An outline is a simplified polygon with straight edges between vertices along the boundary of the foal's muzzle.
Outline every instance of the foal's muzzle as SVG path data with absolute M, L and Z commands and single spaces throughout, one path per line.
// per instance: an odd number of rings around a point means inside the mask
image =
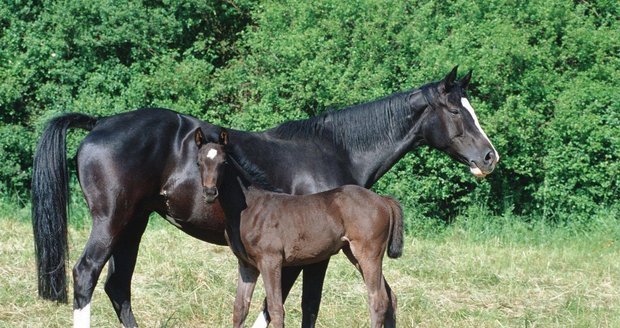
M 204 196 L 207 203 L 212 203 L 215 201 L 219 194 L 217 187 L 204 187 L 203 190 Z

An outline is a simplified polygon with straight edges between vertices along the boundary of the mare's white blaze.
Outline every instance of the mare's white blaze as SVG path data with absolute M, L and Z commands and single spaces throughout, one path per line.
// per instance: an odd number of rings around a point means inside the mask
M 73 327 L 76 328 L 86 328 L 90 327 L 90 304 L 89 302 L 86 306 L 81 309 L 74 309 L 73 322 Z
M 207 154 L 207 158 L 212 159 L 214 159 L 217 155 L 217 150 L 213 149 L 210 149 Z
M 463 97 L 461 99 L 462 106 L 465 107 L 472 117 L 476 126 L 487 141 L 488 141 L 492 148 L 496 156 L 496 161 L 499 161 L 499 154 L 484 131 L 481 127 L 478 120 L 473 108 L 469 102 L 467 98 Z
M 268 322 L 266 318 L 266 314 L 264 312 L 260 312 L 258 316 L 252 327 L 253 328 L 267 328 L 269 323 Z

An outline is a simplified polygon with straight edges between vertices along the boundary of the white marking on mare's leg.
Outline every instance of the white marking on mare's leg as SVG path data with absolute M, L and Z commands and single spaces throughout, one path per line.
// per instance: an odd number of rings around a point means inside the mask
M 207 158 L 212 159 L 214 159 L 217 155 L 217 150 L 213 149 L 210 149 L 207 154 Z
M 256 320 L 252 326 L 252 328 L 267 328 L 269 323 L 266 318 L 266 314 L 264 312 L 260 312 Z
M 466 108 L 472 117 L 476 126 L 484 137 L 488 141 L 492 148 L 496 156 L 496 161 L 499 161 L 499 154 L 484 131 L 481 127 L 478 120 L 473 108 L 469 102 L 467 98 L 463 97 L 461 99 L 462 106 Z
M 89 302 L 86 306 L 81 309 L 74 309 L 73 323 L 73 327 L 76 328 L 89 328 L 90 326 L 90 304 Z

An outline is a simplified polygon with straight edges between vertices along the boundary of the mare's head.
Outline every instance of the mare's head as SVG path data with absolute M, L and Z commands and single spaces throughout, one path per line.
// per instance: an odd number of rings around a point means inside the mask
M 195 142 L 198 148 L 197 164 L 199 169 L 204 195 L 207 203 L 213 203 L 219 195 L 218 189 L 219 189 L 223 180 L 224 170 L 227 158 L 225 146 L 228 144 L 228 132 L 224 129 L 221 130 L 218 142 L 211 142 L 206 139 L 201 129 L 197 128 L 195 134 Z
M 455 159 L 469 166 L 471 173 L 478 177 L 483 177 L 492 172 L 499 159 L 499 155 L 480 125 L 465 92 L 471 79 L 471 71 L 461 79 L 457 81 L 457 66 L 442 80 L 422 87 L 421 91 L 429 107 L 426 112 L 426 117 L 423 123 L 422 130 L 423 138 L 428 145 L 445 152 Z

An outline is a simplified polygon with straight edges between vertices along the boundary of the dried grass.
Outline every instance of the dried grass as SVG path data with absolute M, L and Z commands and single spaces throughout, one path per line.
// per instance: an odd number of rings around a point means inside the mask
M 446 238 L 418 239 L 409 236 L 402 259 L 384 261 L 385 275 L 397 294 L 399 302 L 398 321 L 404 327 L 620 327 L 620 245 L 604 241 L 589 243 L 560 242 L 538 245 L 503 243 L 498 240 L 474 241 L 455 234 Z M 227 248 L 205 244 L 182 233 L 171 226 L 158 223 L 150 226 L 144 236 L 133 281 L 133 306 L 137 320 L 144 327 L 229 327 L 231 322 L 236 276 L 236 261 Z M 0 222 L 0 327 L 67 327 L 71 325 L 72 307 L 37 299 L 32 236 L 30 225 L 24 221 L 2 218 Z M 367 326 L 366 292 L 360 276 L 341 254 L 334 257 L 328 269 L 318 327 L 350 327 Z M 91 306 L 93 327 L 117 327 L 117 319 L 99 281 Z M 286 325 L 297 327 L 301 319 L 300 304 L 300 287 L 298 283 L 286 304 Z M 72 229 L 70 233 L 72 265 L 82 249 L 90 231 Z M 253 321 L 259 310 L 264 293 L 259 283 L 248 321 Z

